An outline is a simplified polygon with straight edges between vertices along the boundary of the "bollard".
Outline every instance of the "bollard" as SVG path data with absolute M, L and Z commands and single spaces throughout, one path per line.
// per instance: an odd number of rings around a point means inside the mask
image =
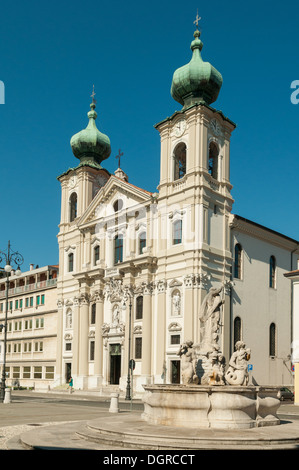
M 5 390 L 5 395 L 3 403 L 11 403 L 11 389 L 7 388 Z
M 112 393 L 111 396 L 111 400 L 110 405 L 109 412 L 114 413 L 118 413 L 119 411 L 119 394 L 117 393 Z

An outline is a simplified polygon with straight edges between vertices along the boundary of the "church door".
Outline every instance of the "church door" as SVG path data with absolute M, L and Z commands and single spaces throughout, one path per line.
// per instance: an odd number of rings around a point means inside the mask
M 110 346 L 110 384 L 113 385 L 119 385 L 119 382 L 121 374 L 121 345 L 119 344 L 113 344 L 111 345 Z

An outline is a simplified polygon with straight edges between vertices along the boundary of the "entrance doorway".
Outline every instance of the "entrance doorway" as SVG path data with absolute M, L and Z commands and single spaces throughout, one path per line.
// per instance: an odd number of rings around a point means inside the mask
M 72 364 L 70 363 L 66 363 L 65 366 L 65 377 L 66 383 L 68 383 L 70 379 L 70 377 L 73 375 L 71 374 Z
M 178 360 L 172 360 L 171 363 L 171 383 L 176 384 L 174 383 L 179 384 L 180 382 L 180 361 Z
M 111 345 L 110 346 L 110 384 L 113 385 L 119 385 L 119 383 L 121 375 L 121 345 L 119 344 L 113 344 Z

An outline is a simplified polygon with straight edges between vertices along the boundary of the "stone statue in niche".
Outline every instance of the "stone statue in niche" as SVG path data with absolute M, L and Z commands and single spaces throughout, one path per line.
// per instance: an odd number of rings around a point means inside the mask
M 248 361 L 250 358 L 251 353 L 250 349 L 246 347 L 245 343 L 242 341 L 238 341 L 235 346 L 236 351 L 232 355 L 230 360 L 228 369 L 225 375 L 226 382 L 231 385 L 248 385 L 249 378 L 248 369 Z
M 224 303 L 224 299 L 221 298 L 222 287 L 220 288 L 211 288 L 209 292 L 205 297 L 203 301 L 201 306 L 199 315 L 200 323 L 200 341 L 201 349 L 210 352 L 214 350 L 218 345 L 219 334 L 220 314 L 220 308 Z
M 172 315 L 180 315 L 181 313 L 181 297 L 179 291 L 175 291 L 172 297 Z
M 194 383 L 198 383 L 198 378 L 195 371 L 196 363 L 196 357 L 193 348 L 193 341 L 187 341 L 181 345 L 179 350 L 178 354 L 181 358 L 181 362 L 182 378 L 183 384 L 186 385 Z
M 119 307 L 118 305 L 114 307 L 112 315 L 112 324 L 114 325 L 118 325 L 120 320 L 120 314 Z

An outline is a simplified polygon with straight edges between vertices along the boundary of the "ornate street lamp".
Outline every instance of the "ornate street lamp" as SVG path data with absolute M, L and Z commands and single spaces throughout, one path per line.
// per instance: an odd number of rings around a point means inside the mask
M 5 320 L 4 324 L 0 324 L 0 332 L 4 327 L 4 342 L 3 361 L 2 376 L 0 392 L 0 400 L 4 400 L 5 393 L 6 367 L 6 354 L 7 332 L 7 323 L 8 305 L 9 283 L 9 277 L 12 270 L 16 267 L 15 275 L 19 276 L 21 273 L 20 267 L 24 261 L 23 256 L 19 252 L 15 252 L 11 249 L 9 240 L 7 250 L 3 251 L 0 251 L 0 264 L 5 263 L 4 268 L 0 268 L 0 270 L 5 272 L 6 276 L 6 292 L 5 315 Z

